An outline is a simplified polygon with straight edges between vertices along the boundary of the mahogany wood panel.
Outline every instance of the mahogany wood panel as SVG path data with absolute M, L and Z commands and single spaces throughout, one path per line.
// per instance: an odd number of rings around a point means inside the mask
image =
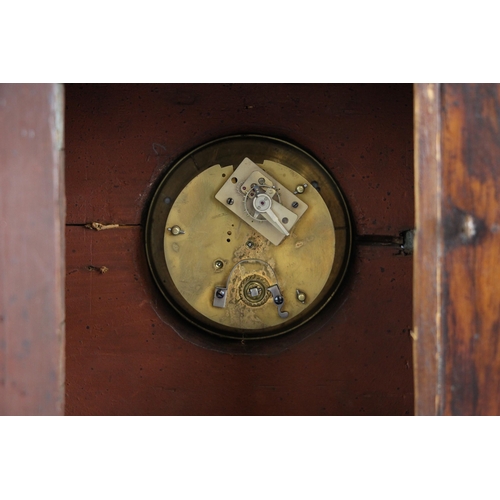
M 429 219 L 427 223 L 438 228 L 426 233 L 424 224 L 420 222 L 417 252 L 428 253 L 416 260 L 416 280 L 423 280 L 427 287 L 416 287 L 415 302 L 424 301 L 427 294 L 431 297 L 429 315 L 434 314 L 434 327 L 430 318 L 428 326 L 416 312 L 417 344 L 416 377 L 418 381 L 416 407 L 418 414 L 471 415 L 500 415 L 500 353 L 498 341 L 500 333 L 500 283 L 499 279 L 500 224 L 500 85 L 445 84 L 438 87 L 418 86 L 418 93 L 423 97 L 419 105 L 422 120 L 416 129 L 431 159 L 435 175 L 427 176 L 426 154 L 418 155 L 416 174 L 422 188 L 434 202 L 430 208 L 417 201 L 417 222 Z M 430 132 L 425 135 L 423 131 L 428 121 Z M 435 405 L 430 403 L 434 393 Z M 422 195 L 419 188 L 416 200 Z
M 191 149 L 207 141 L 226 135 L 241 133 L 258 133 L 271 135 L 294 142 L 308 150 L 330 169 L 345 193 L 359 234 L 395 234 L 413 227 L 413 190 L 412 85 L 360 84 L 355 85 L 313 84 L 251 84 L 219 85 L 215 84 L 111 85 L 75 85 L 66 85 L 67 92 L 66 151 L 70 174 L 67 181 L 68 223 L 79 224 L 94 221 L 125 224 L 139 224 L 153 186 L 167 165 Z
M 150 277 L 144 256 L 142 226 L 148 202 L 161 175 L 178 156 L 208 140 L 235 133 L 263 133 L 287 139 L 309 150 L 330 169 L 346 195 L 359 234 L 398 236 L 400 231 L 413 228 L 412 85 L 68 85 L 66 127 L 68 219 L 67 236 L 67 356 L 66 413 L 71 414 L 264 415 L 413 414 L 413 380 L 409 331 L 411 323 L 411 257 L 396 255 L 397 248 L 358 247 L 343 291 L 320 316 L 296 332 L 260 343 L 224 344 L 182 322 L 162 299 Z M 120 228 L 96 232 L 83 228 L 85 222 L 120 223 Z M 109 269 L 104 275 L 97 271 L 103 266 Z
M 0 85 L 0 354 L 0 415 L 58 415 L 63 412 L 64 402 L 64 195 L 62 146 L 63 88 L 58 85 Z
M 412 258 L 396 255 L 393 248 L 373 247 L 358 247 L 351 272 L 340 302 L 329 306 L 329 320 L 320 330 L 299 343 L 270 355 L 250 355 L 226 353 L 197 346 L 183 339 L 174 329 L 192 328 L 179 320 L 172 320 L 173 311 L 166 315 L 161 312 L 169 308 L 155 292 L 145 266 L 141 227 L 135 226 L 95 232 L 81 227 L 67 227 L 67 364 L 66 411 L 68 415 L 407 415 L 413 414 L 413 383 L 410 339 Z M 106 273 L 89 270 L 89 266 L 108 268 Z

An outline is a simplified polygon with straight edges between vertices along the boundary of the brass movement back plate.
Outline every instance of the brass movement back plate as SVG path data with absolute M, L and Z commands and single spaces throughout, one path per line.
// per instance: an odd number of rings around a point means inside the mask
M 276 336 L 300 326 L 320 311 L 334 295 L 346 271 L 352 243 L 352 229 L 345 201 L 333 178 L 320 163 L 300 148 L 282 140 L 256 135 L 243 135 L 223 138 L 198 147 L 179 160 L 170 168 L 161 182 L 151 202 L 146 225 L 146 251 L 151 271 L 160 290 L 171 305 L 190 322 L 210 333 L 233 339 L 256 339 Z

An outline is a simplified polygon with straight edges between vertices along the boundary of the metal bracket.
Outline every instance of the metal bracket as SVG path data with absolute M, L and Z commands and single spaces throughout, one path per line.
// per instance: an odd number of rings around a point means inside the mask
M 227 292 L 227 288 L 225 287 L 218 287 L 218 285 L 215 289 L 214 293 L 213 306 L 215 307 L 224 308 L 226 305 Z
M 268 291 L 272 294 L 274 303 L 276 304 L 278 309 L 278 313 L 281 318 L 287 318 L 289 314 L 289 313 L 281 310 L 284 304 L 284 297 L 283 297 L 279 288 L 277 284 L 275 284 L 268 288 Z
M 415 229 L 405 231 L 401 233 L 401 234 L 403 241 L 401 248 L 404 254 L 407 255 L 412 255 L 413 253 L 414 245 Z

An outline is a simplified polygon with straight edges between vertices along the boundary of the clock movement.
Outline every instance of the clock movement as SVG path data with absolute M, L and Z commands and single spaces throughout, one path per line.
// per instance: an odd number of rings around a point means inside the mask
M 232 339 L 261 339 L 286 333 L 304 324 L 326 306 L 335 294 L 346 272 L 352 245 L 352 229 L 348 209 L 341 191 L 329 171 L 318 161 L 300 147 L 279 139 L 256 135 L 237 135 L 212 141 L 191 151 L 174 163 L 162 179 L 152 199 L 146 222 L 146 253 L 154 280 L 169 304 L 188 321 L 209 333 Z

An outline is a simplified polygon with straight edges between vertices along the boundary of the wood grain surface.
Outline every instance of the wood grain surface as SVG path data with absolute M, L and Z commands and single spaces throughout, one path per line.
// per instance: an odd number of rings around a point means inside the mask
M 439 277 L 442 265 L 441 186 L 441 153 L 440 84 L 435 84 L 415 85 L 415 194 L 416 208 L 415 215 L 417 231 L 415 237 L 414 269 L 413 304 L 414 325 L 413 336 L 415 340 L 413 357 L 415 376 L 415 385 L 416 413 L 420 415 L 433 415 L 440 412 L 441 403 L 441 383 L 440 358 L 442 347 L 441 308 L 441 291 Z
M 2 84 L 0 88 L 0 352 L 0 415 L 61 415 L 64 407 L 64 192 L 62 145 L 63 141 L 63 89 L 60 85 Z
M 492 84 L 445 84 L 438 86 L 416 85 L 418 143 L 421 147 L 416 166 L 417 187 L 417 252 L 419 256 L 415 261 L 415 315 L 417 345 L 415 358 L 417 387 L 416 414 L 461 415 L 498 415 L 500 411 L 500 352 L 498 346 L 500 318 L 499 300 L 498 257 L 500 250 L 499 182 L 500 166 L 500 86 Z
M 500 247 L 500 185 L 500 85 L 444 85 L 442 101 L 443 112 L 442 159 L 443 163 L 442 214 L 444 245 L 443 278 L 443 348 L 444 375 L 443 413 L 456 415 L 500 415 L 500 351 L 499 346 L 500 324 L 500 282 L 498 278 Z

